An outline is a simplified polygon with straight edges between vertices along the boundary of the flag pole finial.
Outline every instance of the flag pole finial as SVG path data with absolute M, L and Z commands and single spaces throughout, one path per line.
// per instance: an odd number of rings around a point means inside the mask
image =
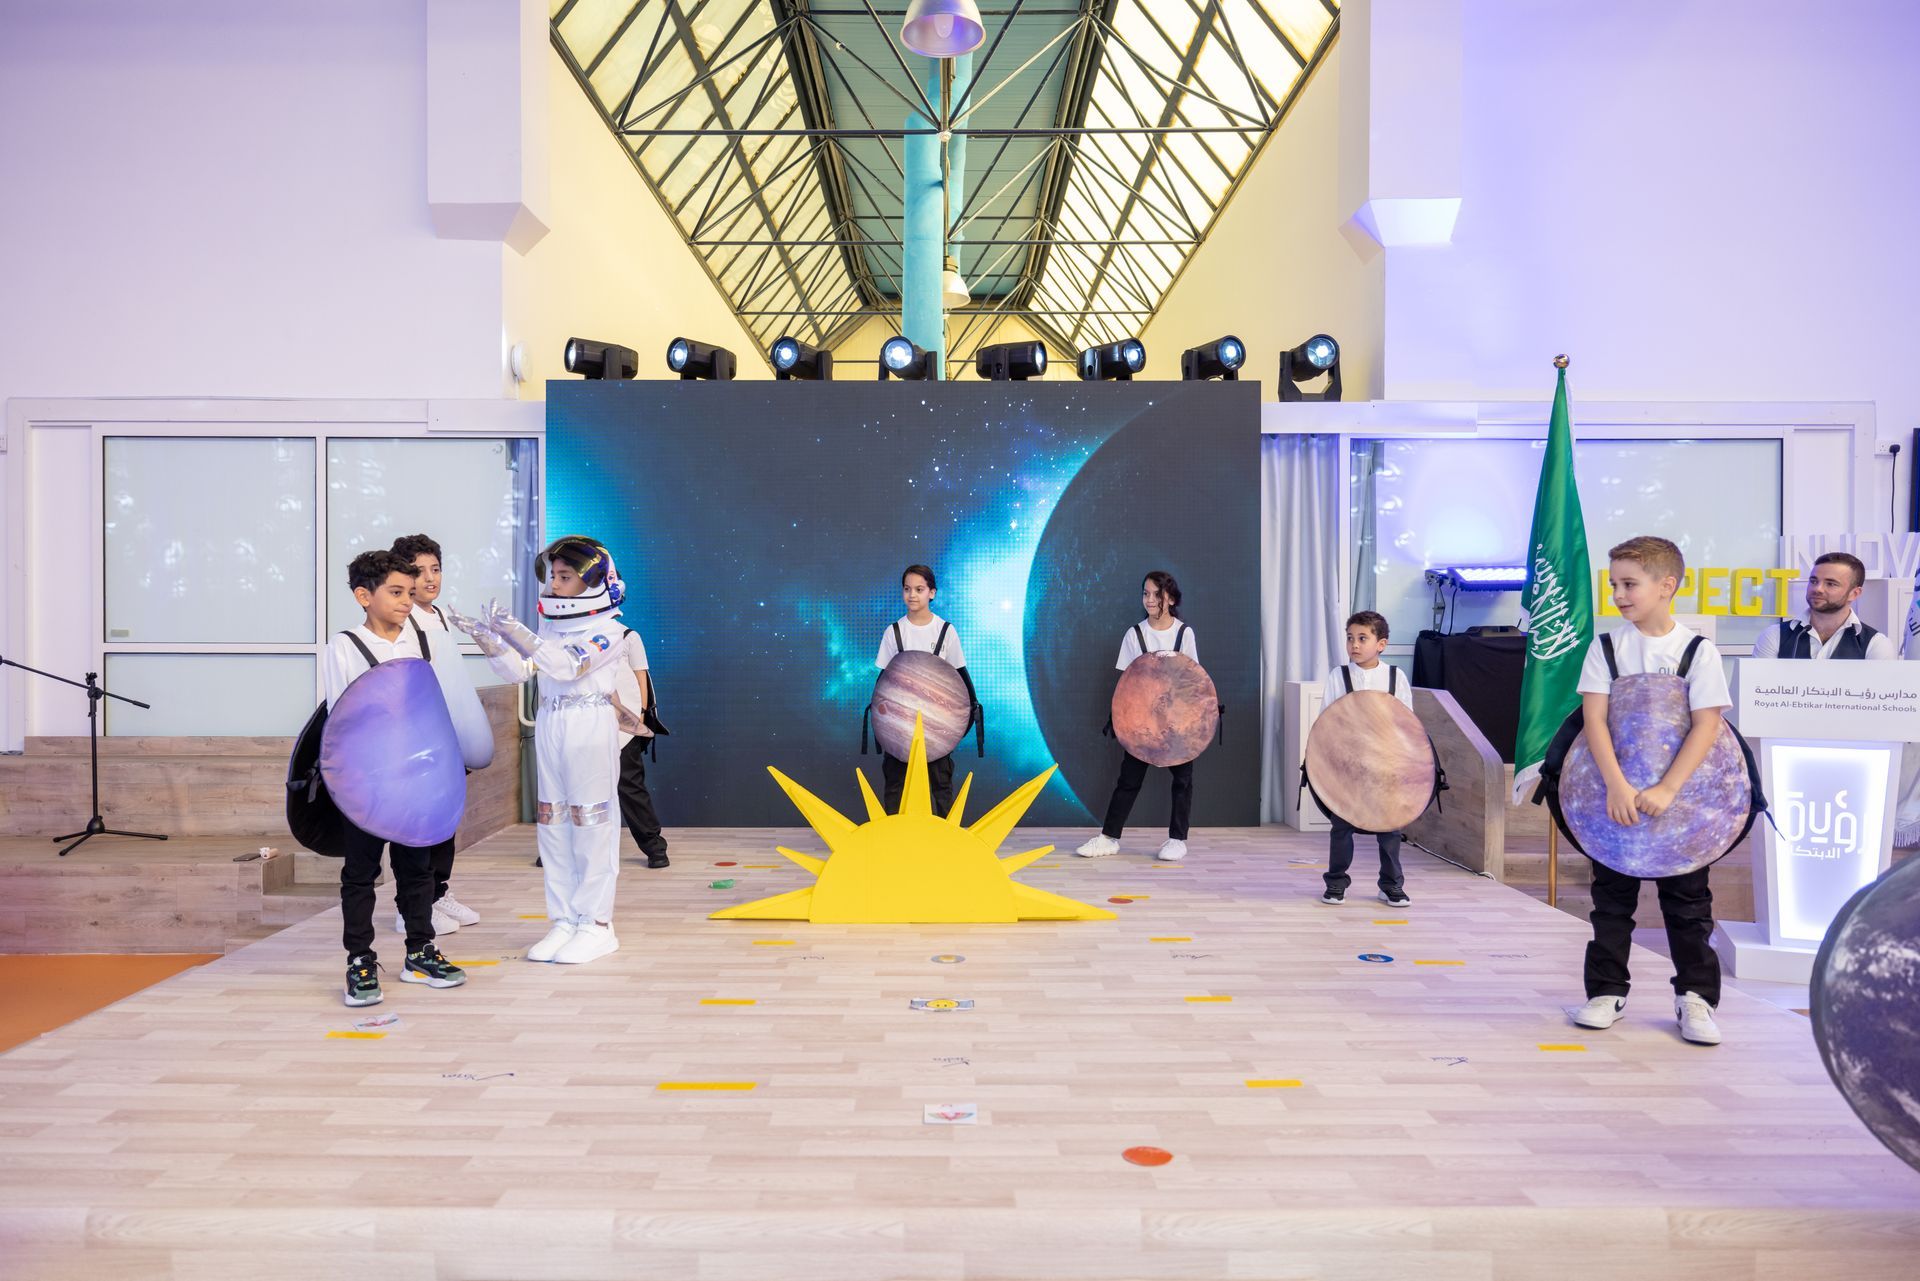
M 1570 362 L 1569 357 L 1563 353 L 1557 355 L 1554 359 L 1554 364 L 1556 368 L 1564 370 L 1569 366 Z

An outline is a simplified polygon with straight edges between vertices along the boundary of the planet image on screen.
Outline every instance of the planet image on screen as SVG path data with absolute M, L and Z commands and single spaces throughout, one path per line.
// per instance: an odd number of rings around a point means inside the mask
M 1141 655 L 1126 668 L 1115 687 L 1111 707 L 1115 735 L 1130 754 L 1154 767 L 1169 767 L 1197 759 L 1212 740 L 1219 724 L 1219 702 L 1215 685 L 1205 670 L 1188 655 L 1170 651 L 1157 651 Z
M 882 749 L 897 760 L 906 760 L 913 740 L 916 715 L 923 719 L 927 756 L 934 760 L 952 753 L 971 723 L 971 700 L 965 682 L 946 660 L 923 650 L 897 653 L 877 679 L 871 701 L 873 732 Z
M 1816 957 L 1810 991 L 1813 1032 L 1826 1067 L 1843 1096 L 1874 1136 L 1906 1163 L 1920 1171 L 1920 859 L 1908 861 L 1857 893 L 1835 918 Z

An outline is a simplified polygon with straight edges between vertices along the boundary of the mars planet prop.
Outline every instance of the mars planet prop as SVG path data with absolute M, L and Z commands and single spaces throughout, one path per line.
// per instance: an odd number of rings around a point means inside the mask
M 1916 1105 L 1916 1083 L 1920 1083 L 1920 860 L 1911 860 L 1859 891 L 1842 909 L 1827 932 L 1814 964 L 1810 991 L 1813 1033 L 1828 1071 L 1845 1099 L 1875 1137 L 1906 1163 L 1920 1171 L 1920 1106 Z
M 972 701 L 965 683 L 955 668 L 934 654 L 922 650 L 897 653 L 877 679 L 871 700 L 873 732 L 882 749 L 897 760 L 907 760 L 911 748 L 916 714 L 923 719 L 926 758 L 934 761 L 953 752 L 971 724 Z
M 339 810 L 362 830 L 386 840 L 414 847 L 433 846 L 454 836 L 466 801 L 465 764 L 458 739 L 433 667 L 422 659 L 407 657 L 382 662 L 357 677 L 333 704 L 322 733 L 318 765 L 327 788 Z
M 1606 783 L 1594 761 L 1583 729 L 1568 752 L 1561 779 L 1559 800 L 1568 833 L 1589 856 L 1622 874 L 1643 878 L 1669 877 L 1694 871 L 1719 859 L 1739 840 L 1751 820 L 1752 792 L 1746 758 L 1733 728 L 1724 722 L 1706 759 L 1681 790 L 1670 808 L 1657 818 L 1643 814 L 1631 826 L 1614 822 L 1607 814 Z M 1647 673 L 1620 677 L 1609 689 L 1608 724 L 1621 771 L 1636 790 L 1651 787 L 1666 774 L 1692 724 L 1685 680 L 1675 675 Z
M 1216 687 L 1207 672 L 1190 656 L 1173 651 L 1155 651 L 1141 655 L 1123 671 L 1112 697 L 1111 710 L 1115 736 L 1130 755 L 1155 767 L 1182 765 L 1197 758 L 1213 739 L 1219 724 L 1219 703 Z
M 1433 746 L 1416 715 L 1392 694 L 1376 690 L 1357 690 L 1330 703 L 1314 722 L 1306 743 L 1305 770 L 1309 788 L 1322 811 L 1362 832 L 1398 832 L 1424 813 L 1436 794 L 1438 778 Z

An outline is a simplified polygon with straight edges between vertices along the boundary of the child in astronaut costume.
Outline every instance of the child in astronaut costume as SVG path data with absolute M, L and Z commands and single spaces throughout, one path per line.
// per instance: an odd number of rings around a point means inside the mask
M 536 559 L 535 572 L 542 585 L 537 633 L 492 601 L 477 620 L 448 612 L 453 625 L 472 636 L 502 679 L 517 683 L 539 674 L 542 694 L 536 718 L 537 844 L 543 867 L 550 931 L 526 953 L 529 960 L 574 964 L 592 961 L 619 948 L 612 926 L 621 826 L 617 797 L 621 727 L 638 732 L 638 710 L 624 708 L 614 691 L 625 651 L 617 618 L 624 591 L 608 549 L 589 538 L 570 536 L 558 539 Z

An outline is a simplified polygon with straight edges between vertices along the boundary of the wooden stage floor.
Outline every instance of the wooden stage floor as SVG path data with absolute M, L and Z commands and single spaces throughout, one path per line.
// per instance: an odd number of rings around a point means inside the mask
M 0 1274 L 8 1278 L 567 1278 L 1193 1278 L 1462 1279 L 1912 1279 L 1920 1253 L 1920 1178 L 1870 1138 L 1826 1079 L 1805 1018 L 1730 990 L 1722 1005 L 1723 1047 L 1696 1048 L 1676 1038 L 1664 959 L 1636 951 L 1640 988 L 1624 1023 L 1598 1034 L 1572 1027 L 1585 925 L 1524 894 L 1408 851 L 1410 908 L 1394 911 L 1358 891 L 1339 909 L 1316 903 L 1325 839 L 1272 828 L 1200 831 L 1185 864 L 1159 867 L 1141 852 L 1093 862 L 1056 853 L 1021 878 L 1087 901 L 1136 894 L 1112 923 L 910 928 L 707 922 L 707 911 L 807 883 L 771 846 L 819 847 L 794 831 L 678 831 L 667 871 L 628 864 L 620 881 L 620 953 L 584 968 L 518 960 L 544 927 L 531 828 L 519 827 L 462 854 L 455 887 L 487 920 L 444 941 L 472 979 L 449 992 L 399 984 L 389 906 L 377 918 L 389 967 L 385 1005 L 353 1012 L 337 996 L 343 965 L 335 908 L 0 1056 Z M 1023 831 L 1005 848 L 1078 843 L 1086 831 Z M 929 1105 L 975 1105 L 975 1125 L 926 1124 Z M 1148 1169 L 1121 1159 L 1136 1144 L 1166 1148 L 1172 1163 Z M 973 1000 L 972 1010 L 915 1012 L 917 997 Z M 400 1017 L 378 1037 L 339 1035 L 380 1014 Z

